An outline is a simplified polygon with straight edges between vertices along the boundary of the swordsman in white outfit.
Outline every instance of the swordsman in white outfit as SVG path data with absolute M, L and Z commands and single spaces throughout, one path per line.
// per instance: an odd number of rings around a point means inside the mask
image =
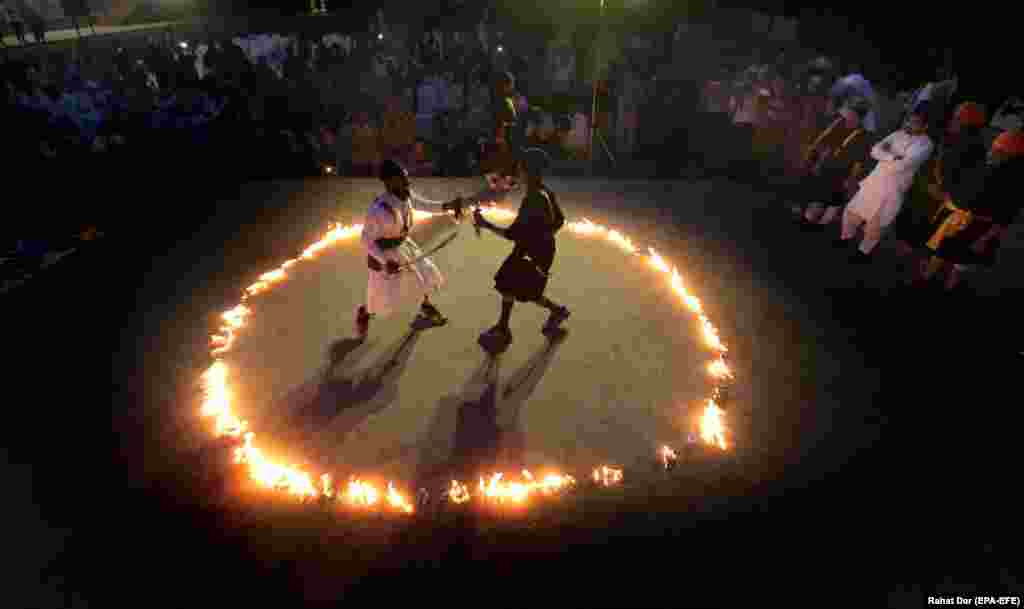
M 864 237 L 860 245 L 856 261 L 866 261 L 875 247 L 880 241 L 883 232 L 893 221 L 901 209 L 904 197 L 913 182 L 915 173 L 929 158 L 933 150 L 933 142 L 927 134 L 926 117 L 920 110 L 910 116 L 904 129 L 893 133 L 873 147 L 870 155 L 879 162 L 875 169 L 861 182 L 857 193 L 847 206 L 843 216 L 841 241 L 846 242 L 853 238 L 860 227 L 864 225 Z
M 370 207 L 363 226 L 361 240 L 368 253 L 369 274 L 366 304 L 359 307 L 356 316 L 356 333 L 362 340 L 367 336 L 370 320 L 375 316 L 387 316 L 414 300 L 422 297 L 420 316 L 434 325 L 444 325 L 447 321 L 430 301 L 430 294 L 444 286 L 444 277 L 431 259 L 423 256 L 422 249 L 408 236 L 414 221 L 413 214 L 414 204 L 435 211 L 454 211 L 457 218 L 461 216 L 464 203 L 461 198 L 443 204 L 423 199 L 411 193 L 408 173 L 399 163 L 389 159 L 382 164 L 381 177 L 388 190 L 376 198 Z

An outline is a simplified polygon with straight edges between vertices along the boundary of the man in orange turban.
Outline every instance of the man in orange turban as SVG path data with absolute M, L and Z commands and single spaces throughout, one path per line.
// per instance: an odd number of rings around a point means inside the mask
M 1001 239 L 1024 205 L 1024 201 L 1020 195 L 1021 177 L 1024 173 L 1024 132 L 1016 130 L 1002 133 L 992 144 L 983 176 L 973 192 L 968 192 L 960 201 L 948 196 L 932 224 L 932 234 L 927 244 L 933 255 L 923 273 L 923 278 L 926 282 L 943 270 L 947 271 L 945 288 L 952 291 L 960 283 L 963 273 L 979 267 L 993 267 Z

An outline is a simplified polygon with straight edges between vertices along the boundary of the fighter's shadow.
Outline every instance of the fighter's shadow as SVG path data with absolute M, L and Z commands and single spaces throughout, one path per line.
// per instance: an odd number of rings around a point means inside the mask
M 499 470 L 514 472 L 525 467 L 525 436 L 520 423 L 520 412 L 548 369 L 567 333 L 563 331 L 553 340 L 549 340 L 502 384 L 500 372 L 502 354 L 488 354 L 466 382 L 459 393 L 443 397 L 438 403 L 434 416 L 419 448 L 419 462 L 416 473 L 417 485 L 425 487 L 441 486 L 449 479 L 473 480 L 482 475 Z M 451 437 L 451 449 L 445 452 Z
M 398 397 L 398 384 L 424 328 L 415 324 L 403 337 L 384 350 L 377 360 L 360 374 L 353 369 L 364 358 L 372 345 L 353 339 L 343 339 L 332 344 L 328 353 L 328 361 L 316 377 L 293 390 L 275 406 L 291 414 L 289 428 L 295 433 L 302 435 L 329 431 L 333 434 L 346 434 L 367 418 L 381 411 Z

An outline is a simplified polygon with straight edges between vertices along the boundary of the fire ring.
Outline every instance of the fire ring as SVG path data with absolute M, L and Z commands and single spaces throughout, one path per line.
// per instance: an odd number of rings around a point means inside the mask
M 556 494 L 576 487 L 575 477 L 558 473 L 550 473 L 536 477 L 528 471 L 521 472 L 519 481 L 504 480 L 504 473 L 496 473 L 474 485 L 454 479 L 444 490 L 417 489 L 415 505 L 390 482 L 384 490 L 355 476 L 337 488 L 327 473 L 316 477 L 299 467 L 285 465 L 265 456 L 254 443 L 255 433 L 231 409 L 232 395 L 227 380 L 228 366 L 220 357 L 231 349 L 235 338 L 253 313 L 246 303 L 251 297 L 271 289 L 285 281 L 289 269 L 304 260 L 311 260 L 328 247 L 353 239 L 361 233 L 362 225 L 332 224 L 322 238 L 305 249 L 301 255 L 260 276 L 257 282 L 246 288 L 239 304 L 221 315 L 222 325 L 210 338 L 212 363 L 202 376 L 204 395 L 199 417 L 211 422 L 209 429 L 214 436 L 232 445 L 235 464 L 245 466 L 249 477 L 261 486 L 306 500 L 333 501 L 343 505 L 362 509 L 381 508 L 398 513 L 410 514 L 440 500 L 458 505 L 473 500 L 521 504 L 531 496 Z M 721 404 L 734 377 L 726 361 L 727 348 L 720 340 L 718 331 L 705 314 L 700 301 L 687 290 L 677 269 L 650 247 L 644 253 L 623 233 L 594 223 L 585 218 L 565 225 L 576 236 L 601 237 L 620 248 L 625 254 L 644 258 L 651 269 L 664 275 L 671 290 L 699 320 L 705 342 L 715 354 L 707 366 L 707 373 L 716 381 L 711 394 L 707 399 L 699 423 L 686 439 L 688 445 L 700 442 L 723 451 L 730 449 Z M 601 464 L 589 475 L 595 485 L 612 486 L 622 482 L 623 472 L 618 468 Z M 666 470 L 671 470 L 678 460 L 675 450 L 664 444 L 656 456 Z M 500 207 L 486 209 L 486 214 L 499 219 L 514 219 L 516 212 Z M 435 215 L 416 210 L 417 219 Z

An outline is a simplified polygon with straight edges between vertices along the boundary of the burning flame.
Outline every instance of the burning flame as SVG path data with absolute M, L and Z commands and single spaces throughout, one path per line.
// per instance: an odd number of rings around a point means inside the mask
M 667 469 L 674 465 L 677 460 L 677 455 L 673 449 L 666 445 L 663 445 L 659 451 L 659 456 L 663 466 Z
M 594 481 L 602 486 L 609 487 L 621 483 L 623 476 L 622 470 L 606 466 L 602 466 L 593 470 L 593 477 Z
M 448 493 L 449 499 L 454 503 L 459 504 L 464 503 L 470 500 L 471 496 L 466 486 L 455 480 L 452 480 Z
M 244 445 L 235 450 L 235 463 L 248 465 L 251 477 L 266 487 L 287 492 L 291 494 L 312 497 L 316 497 L 318 493 L 309 475 L 297 468 L 282 466 L 271 462 L 265 458 L 260 450 L 252 445 L 253 433 L 248 431 L 245 435 Z
M 332 245 L 357 237 L 363 229 L 361 224 L 347 225 L 333 224 L 320 239 L 305 249 L 299 257 L 285 261 L 278 269 L 263 274 L 245 290 L 241 303 L 221 315 L 222 325 L 210 338 L 211 352 L 216 361 L 202 375 L 204 396 L 200 412 L 202 417 L 212 419 L 214 436 L 240 439 L 243 443 L 234 450 L 235 462 L 246 466 L 251 478 L 264 487 L 303 497 L 344 497 L 349 504 L 363 508 L 384 505 L 404 513 L 413 513 L 413 507 L 390 481 L 384 493 L 370 483 L 353 476 L 343 494 L 334 488 L 329 474 L 320 475 L 318 488 L 310 475 L 298 467 L 281 465 L 270 460 L 254 444 L 254 433 L 248 430 L 248 422 L 231 412 L 232 395 L 228 384 L 229 370 L 227 364 L 218 357 L 231 349 L 238 331 L 244 326 L 252 312 L 244 303 L 250 298 L 271 289 L 287 280 L 288 270 L 303 260 L 310 260 Z M 522 481 L 505 481 L 502 473 L 480 478 L 478 487 L 480 499 L 501 503 L 524 504 L 533 493 L 549 495 L 574 486 L 576 480 L 569 475 L 549 474 L 538 480 L 527 470 L 522 470 Z M 678 271 L 652 248 L 647 248 L 647 260 L 652 268 L 668 275 L 670 287 L 689 310 L 698 316 L 706 343 L 717 352 L 717 358 L 708 364 L 708 373 L 717 380 L 733 378 L 724 358 L 727 351 L 716 329 L 704 313 L 700 300 L 688 292 Z M 700 422 L 700 436 L 705 442 L 726 450 L 723 413 L 712 398 L 707 400 Z M 627 236 L 585 219 L 565 224 L 571 232 L 580 235 L 601 235 L 627 252 L 635 255 L 638 250 Z M 603 465 L 592 471 L 594 482 L 607 487 L 622 483 L 623 470 Z M 465 503 L 472 499 L 469 488 L 460 481 L 452 480 L 447 493 L 451 503 Z M 500 219 L 512 219 L 517 215 L 515 211 L 495 206 L 483 208 L 484 213 Z M 676 454 L 669 446 L 662 446 L 658 454 L 665 467 L 676 461 Z M 421 219 L 439 214 L 414 209 L 414 219 Z
M 373 506 L 377 503 L 379 495 L 378 491 L 370 484 L 366 483 L 353 476 L 348 485 L 347 498 L 350 504 L 359 507 L 369 507 Z
M 701 429 L 701 436 L 706 443 L 716 445 L 724 451 L 726 447 L 724 435 L 724 427 L 722 423 L 722 411 L 715 403 L 713 399 L 708 399 L 706 407 L 700 423 Z
M 717 379 L 723 379 L 721 380 L 732 378 L 732 373 L 723 359 L 721 357 L 709 363 L 708 368 L 709 373 Z
M 398 493 L 391 482 L 388 482 L 388 489 L 387 498 L 389 505 L 393 508 L 398 509 L 406 513 L 411 513 L 414 511 L 412 505 L 408 503 L 402 495 Z

